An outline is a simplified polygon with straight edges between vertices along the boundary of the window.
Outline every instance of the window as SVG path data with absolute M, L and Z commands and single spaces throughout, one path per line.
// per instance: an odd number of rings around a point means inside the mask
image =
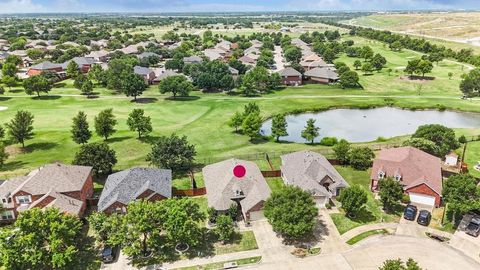
M 4 211 L 1 215 L 1 219 L 4 220 L 9 220 L 14 219 L 14 214 L 12 210 L 6 210 L 8 211 Z
M 385 178 L 385 173 L 386 172 L 380 171 L 378 173 L 378 178 L 381 179 Z
M 18 196 L 16 197 L 18 205 L 19 204 L 27 204 L 31 203 L 31 196 L 29 195 L 25 195 L 23 196 Z
M 396 180 L 399 181 L 401 180 L 402 176 L 400 174 L 396 174 L 395 177 Z

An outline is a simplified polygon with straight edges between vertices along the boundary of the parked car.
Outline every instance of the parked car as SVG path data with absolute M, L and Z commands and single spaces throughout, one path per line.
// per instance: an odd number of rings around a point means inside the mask
M 468 225 L 467 226 L 465 230 L 466 233 L 472 236 L 477 237 L 480 235 L 480 218 L 472 218 L 472 219 Z
M 115 247 L 105 246 L 102 252 L 102 261 L 105 263 L 112 263 L 115 259 L 117 254 L 118 248 L 119 247 Z
M 404 211 L 404 218 L 411 221 L 415 220 L 417 213 L 417 207 L 413 205 L 407 205 L 407 206 Z
M 417 220 L 417 223 L 421 225 L 428 226 L 430 222 L 431 218 L 431 213 L 429 211 L 425 210 L 421 210 L 419 213 Z

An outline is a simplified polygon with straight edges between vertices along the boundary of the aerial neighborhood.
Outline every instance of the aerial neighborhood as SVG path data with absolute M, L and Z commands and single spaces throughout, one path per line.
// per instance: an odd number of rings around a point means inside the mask
M 466 39 L 443 38 L 430 22 L 440 20 L 453 29 L 463 29 L 466 18 L 477 18 L 479 12 L 310 12 L 180 13 L 175 15 L 144 13 L 0 14 L 0 270 L 21 269 L 376 269 L 480 269 L 480 53 L 471 32 L 455 32 Z M 406 17 L 415 18 L 428 34 L 413 32 L 419 25 L 406 25 Z

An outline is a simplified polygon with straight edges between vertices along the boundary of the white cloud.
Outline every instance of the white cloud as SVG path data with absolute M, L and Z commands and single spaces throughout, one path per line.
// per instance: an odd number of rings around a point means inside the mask
M 0 0 L 0 14 L 13 13 L 20 13 L 41 12 L 45 12 L 45 8 L 41 5 L 33 3 L 31 0 Z

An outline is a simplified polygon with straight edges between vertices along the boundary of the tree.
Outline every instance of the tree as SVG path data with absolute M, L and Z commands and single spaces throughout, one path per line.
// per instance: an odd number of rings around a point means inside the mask
M 431 141 L 438 147 L 438 151 L 435 156 L 442 157 L 444 156 L 452 150 L 456 149 L 460 146 L 456 138 L 454 130 L 450 128 L 437 124 L 431 124 L 429 125 L 423 125 L 417 128 L 416 132 L 412 136 L 412 138 L 421 138 L 426 139 Z
M 340 163 L 341 164 L 347 164 L 348 162 L 349 157 L 348 155 L 351 147 L 349 142 L 344 139 L 341 139 L 337 144 L 333 146 L 333 150 L 335 155 L 335 157 Z
M 361 68 L 362 64 L 360 60 L 355 60 L 353 64 L 354 68 L 357 70 Z
M 453 76 L 453 73 L 452 72 L 448 72 L 447 77 L 448 75 L 449 80 L 451 80 Z
M 390 44 L 390 49 L 393 51 L 401 51 L 403 47 L 403 46 L 400 41 L 394 41 L 394 42 Z
M 403 188 L 399 181 L 395 180 L 392 178 L 387 178 L 379 181 L 379 192 L 380 200 L 383 204 L 383 208 L 387 210 L 387 211 L 391 211 L 398 203 L 402 198 L 403 194 Z
M 347 71 L 343 73 L 342 73 L 340 77 L 340 84 L 342 88 L 353 88 L 358 86 L 359 84 L 359 78 L 358 74 L 354 71 Z
M 364 75 L 370 74 L 373 70 L 373 66 L 372 63 L 368 62 L 367 62 L 362 65 L 362 68 L 361 68 L 364 73 Z
M 437 65 L 438 67 L 439 62 L 443 60 L 444 57 L 442 53 L 436 52 L 433 53 L 428 56 L 428 60 L 432 62 L 435 62 Z
M 7 62 L 3 64 L 2 68 L 2 72 L 3 76 L 16 77 L 16 74 L 18 70 L 16 64 Z
M 86 80 L 81 87 L 81 90 L 82 94 L 89 96 L 92 94 L 93 90 L 93 85 L 92 81 L 88 80 Z
M 7 159 L 8 159 L 9 155 L 6 151 L 5 146 L 3 143 L 0 143 L 0 169 L 4 164 Z M 0 213 L 2 209 L 1 208 L 1 203 L 0 206 Z
M 433 65 L 431 61 L 427 60 L 421 60 L 418 65 L 417 68 L 417 73 L 422 75 L 422 77 L 425 77 L 425 74 L 429 73 L 432 71 L 433 67 Z
M 235 113 L 230 119 L 228 125 L 231 127 L 235 128 L 235 132 L 238 132 L 238 128 L 241 127 L 241 126 L 243 122 L 243 117 L 241 113 L 239 112 L 235 112 Z
M 16 78 L 11 76 L 4 76 L 2 77 L 2 81 L 5 85 L 5 86 L 9 87 L 10 90 L 11 88 L 11 87 L 15 86 L 17 82 Z
M 444 182 L 442 191 L 443 195 L 443 200 L 448 203 L 448 211 L 453 214 L 453 223 L 455 223 L 455 217 L 458 215 L 462 215 L 474 209 L 480 209 L 480 189 L 477 185 L 476 179 L 472 176 L 468 174 L 452 175 Z
M 288 125 L 286 120 L 285 115 L 279 114 L 275 116 L 274 116 L 272 120 L 272 128 L 271 126 L 272 136 L 274 136 L 275 137 L 277 142 L 279 142 L 279 138 L 283 136 L 288 136 L 287 127 Z
M 374 55 L 373 49 L 372 48 L 368 46 L 364 46 L 364 48 L 363 46 L 360 52 L 360 56 L 366 61 L 369 59 L 371 59 Z
M 71 130 L 72 136 L 73 141 L 77 143 L 78 144 L 84 144 L 88 142 L 92 135 L 90 130 L 89 129 L 89 125 L 87 121 L 87 116 L 83 111 L 79 111 L 77 115 L 72 119 L 72 126 Z
M 375 70 L 379 71 L 383 69 L 387 62 L 385 58 L 381 55 L 377 53 L 374 57 L 373 57 L 371 62 Z
M 25 147 L 25 140 L 32 139 L 34 134 L 33 131 L 33 125 L 34 115 L 27 111 L 19 110 L 15 115 L 13 119 L 8 123 L 6 125 L 8 129 L 8 133 L 13 139 L 17 143 L 21 143 L 23 148 Z
M 108 144 L 104 143 L 91 143 L 82 145 L 79 151 L 75 155 L 74 159 L 72 163 L 76 165 L 89 166 L 93 167 L 93 173 L 97 175 L 107 174 L 111 172 L 113 167 L 117 162 L 116 154 L 114 150 L 109 148 Z
M 358 147 L 360 148 L 355 148 L 351 149 L 348 156 L 349 158 L 349 164 L 354 168 L 358 170 L 365 170 L 369 168 L 372 165 L 373 159 L 375 156 L 373 152 L 370 148 L 366 147 Z
M 477 69 L 472 70 L 466 75 L 463 78 L 461 82 L 459 87 L 463 94 L 467 97 L 474 97 L 479 95 L 480 93 L 480 68 L 475 68 Z
M 223 241 L 223 243 L 225 243 L 232 239 L 233 236 L 235 232 L 233 222 L 230 216 L 224 215 L 220 215 L 216 217 L 216 224 L 215 231 L 218 236 L 219 240 Z
M 199 205 L 189 198 L 175 198 L 162 201 L 160 204 L 160 212 L 159 216 L 162 221 L 162 227 L 164 230 L 168 239 L 174 243 L 183 244 L 187 244 L 190 246 L 196 246 L 203 238 L 203 234 L 200 226 L 200 222 L 204 221 L 206 218 L 205 214 L 201 211 Z
M 79 73 L 74 78 L 74 82 L 73 84 L 76 89 L 81 90 L 83 85 L 84 85 L 87 80 L 88 82 L 88 78 L 85 74 Z
M 259 113 L 255 112 L 254 112 L 252 113 L 251 113 L 245 117 L 242 123 L 242 129 L 243 133 L 249 136 L 251 140 L 252 140 L 259 137 L 259 134 L 262 123 L 262 120 Z
M 296 63 L 300 62 L 300 61 L 302 57 L 302 52 L 299 47 L 293 46 L 291 46 L 285 50 L 284 53 L 285 60 L 289 62 L 296 62 Z
M 412 138 L 408 140 L 406 140 L 403 144 L 403 146 L 411 146 L 421 150 L 432 155 L 438 155 L 439 153 L 439 149 L 435 143 L 429 140 L 422 138 Z
M 140 75 L 132 73 L 129 73 L 124 79 L 122 83 L 122 90 L 123 92 L 127 97 L 132 96 L 134 97 L 134 101 L 136 101 L 138 96 L 142 95 L 142 94 L 145 90 L 147 88 L 147 84 L 145 83 L 145 79 Z
M 315 138 L 319 136 L 319 132 L 320 128 L 315 126 L 315 119 L 308 119 L 305 127 L 303 131 L 302 129 L 301 135 L 306 141 L 310 141 L 311 145 L 312 143 L 313 145 Z
M 388 260 L 383 263 L 383 266 L 378 269 L 381 270 L 421 270 L 423 269 L 418 266 L 418 263 L 411 258 L 409 258 L 406 263 L 406 264 L 400 259 L 392 260 Z
M 170 92 L 172 93 L 175 99 L 177 95 L 184 96 L 188 96 L 190 91 L 191 93 L 195 88 L 191 82 L 187 80 L 186 76 L 180 75 L 176 75 L 178 76 L 171 76 L 166 78 L 160 82 L 159 87 L 160 91 L 162 94 Z
M 186 136 L 180 137 L 175 134 L 173 134 L 168 137 L 166 136 L 162 136 L 153 144 L 151 152 L 147 156 L 146 160 L 150 162 L 150 164 L 160 168 L 170 169 L 176 172 L 188 171 L 192 168 L 194 161 L 196 153 L 194 145 L 189 144 Z
M 458 139 L 458 141 L 460 144 L 464 144 L 467 143 L 467 139 L 466 139 L 465 135 L 461 135 Z
M 90 80 L 94 80 L 99 81 L 101 75 L 103 71 L 102 67 L 98 64 L 93 64 L 89 72 L 88 71 L 88 76 Z
M 113 134 L 117 131 L 114 128 L 117 123 L 117 122 L 113 114 L 113 109 L 106 109 L 102 111 L 96 116 L 95 117 L 94 122 L 95 130 L 97 135 L 102 137 L 106 140 Z
M 5 88 L 2 86 L 0 86 L 0 95 L 3 95 L 5 92 Z
M 0 236 L 0 263 L 7 269 L 71 269 L 78 261 L 78 254 L 80 247 L 78 239 L 80 237 L 82 224 L 78 218 L 72 215 L 65 215 L 55 208 L 47 207 L 42 209 L 38 208 L 33 208 L 22 213 L 15 222 L 14 226 L 15 230 L 10 230 Z
M 404 71 L 406 73 L 412 75 L 418 70 L 418 66 L 421 60 L 422 59 L 415 59 L 408 61 L 407 65 Z
M 39 98 L 40 96 L 40 92 L 44 92 L 47 93 L 51 90 L 52 86 L 52 83 L 42 75 L 36 75 L 38 76 L 33 76 L 28 78 L 23 81 L 23 86 L 25 90 L 26 94 L 31 95 L 35 92 Z
M 355 217 L 362 209 L 367 201 L 368 197 L 367 193 L 361 186 L 357 185 L 352 185 L 352 186 L 345 188 L 340 195 L 339 200 L 341 202 L 341 206 L 349 217 Z
M 138 133 L 138 137 L 139 139 L 143 136 L 153 131 L 152 130 L 151 120 L 150 116 L 145 116 L 144 114 L 144 110 L 142 109 L 134 109 L 129 115 L 128 119 L 127 120 L 127 124 L 129 127 L 131 131 L 135 131 Z
M 77 63 L 74 61 L 70 61 L 67 65 L 66 73 L 68 77 L 72 78 L 76 78 L 80 73 L 79 67 Z
M 288 238 L 299 239 L 313 232 L 316 224 L 316 219 L 318 214 L 318 210 L 315 205 L 313 198 L 308 192 L 294 186 L 289 185 L 274 193 L 269 197 L 265 203 L 264 210 L 265 215 L 275 231 Z

